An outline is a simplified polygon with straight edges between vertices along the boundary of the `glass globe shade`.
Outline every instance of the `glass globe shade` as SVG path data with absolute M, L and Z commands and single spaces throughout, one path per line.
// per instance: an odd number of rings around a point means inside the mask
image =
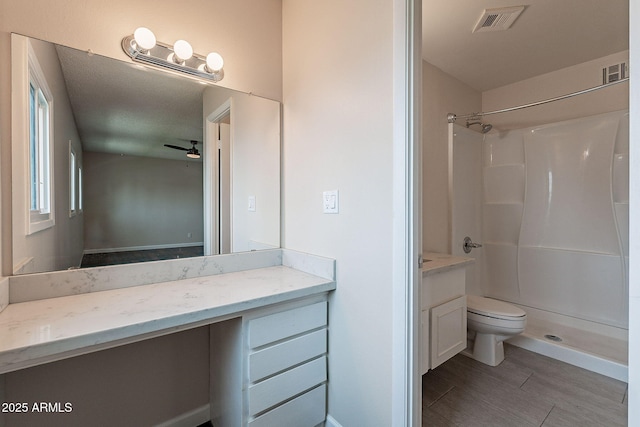
M 175 56 L 182 61 L 185 61 L 191 58 L 193 54 L 193 49 L 187 41 L 183 40 L 177 40 L 174 45 L 173 48 Z
M 134 32 L 134 39 L 137 45 L 141 48 L 145 50 L 149 50 L 153 48 L 156 44 L 156 37 L 152 31 L 145 27 L 138 27 Z
M 206 61 L 207 67 L 214 72 L 216 72 L 222 69 L 224 64 L 223 58 L 218 53 L 214 52 L 207 54 Z

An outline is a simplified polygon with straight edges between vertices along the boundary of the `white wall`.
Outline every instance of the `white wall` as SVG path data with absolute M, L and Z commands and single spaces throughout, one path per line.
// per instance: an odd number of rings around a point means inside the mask
M 423 184 L 422 188 L 423 200 L 423 251 L 451 253 L 450 237 L 448 171 L 448 130 L 447 113 L 453 113 L 461 115 L 481 110 L 481 93 L 475 90 L 423 60 L 423 72 L 422 76 L 423 86 Z M 463 127 L 465 122 L 460 123 Z
M 394 8 L 395 2 L 390 0 L 318 1 L 283 0 L 283 109 L 284 134 L 283 165 L 284 247 L 334 258 L 337 262 L 337 289 L 331 296 L 329 307 L 329 378 L 328 413 L 343 426 L 392 426 L 392 401 L 402 398 L 393 394 L 393 306 L 394 288 L 405 284 L 393 280 L 394 211 L 393 207 L 394 149 L 394 113 L 394 77 Z M 322 193 L 326 190 L 339 190 L 339 214 L 322 214 Z
M 216 49 L 225 58 L 225 79 L 218 85 L 237 89 L 280 100 L 282 96 L 282 55 L 281 0 L 189 0 L 180 2 L 130 1 L 87 2 L 83 0 L 69 0 L 62 2 L 43 0 L 3 0 L 0 4 L 0 197 L 2 204 L 1 250 L 3 274 L 10 274 L 12 262 L 11 248 L 11 80 L 10 31 L 55 42 L 79 49 L 88 50 L 114 58 L 130 61 L 119 46 L 123 37 L 142 25 L 153 28 L 159 40 L 171 43 L 179 38 L 187 38 L 198 54 Z M 126 367 L 128 354 L 133 357 L 139 349 L 138 344 L 123 347 L 124 357 L 86 360 L 84 356 L 69 360 L 67 364 L 53 365 L 34 372 L 21 378 L 21 389 L 35 394 L 50 375 L 62 378 L 68 388 L 80 391 L 74 400 L 78 406 L 93 407 L 92 395 L 81 392 L 89 387 L 102 387 L 102 399 L 94 402 L 112 410 L 100 419 L 106 425 L 120 425 L 117 421 L 118 411 L 123 412 L 122 402 L 127 403 L 127 410 L 152 416 L 159 406 L 170 410 L 162 412 L 164 418 L 181 414 L 185 408 L 171 407 L 171 398 L 164 397 L 156 401 L 126 399 L 130 378 L 118 376 Z M 155 373 L 159 381 L 169 384 L 195 383 L 208 375 L 208 344 L 203 350 L 206 361 L 174 365 L 170 370 L 150 358 L 146 359 L 147 369 Z M 177 346 L 190 351 L 207 342 L 206 336 L 192 335 L 185 340 L 170 339 L 170 347 Z M 103 384 L 82 380 L 95 372 L 122 380 Z M 142 379 L 142 391 L 156 395 L 160 390 L 156 383 L 149 383 Z M 207 389 L 202 396 L 190 399 L 191 410 L 198 406 L 202 397 L 207 398 Z M 156 341 L 150 341 L 151 353 L 165 351 Z M 11 398 L 13 386 L 8 384 L 5 391 L 7 398 Z M 53 401 L 55 396 L 41 396 L 42 400 Z M 156 421 L 149 419 L 143 423 L 150 424 Z
M 272 101 L 252 96 L 236 97 L 232 100 L 231 115 L 231 158 L 232 214 L 231 218 L 232 230 L 232 252 L 247 251 L 259 245 L 280 247 L 280 239 L 280 105 Z M 248 196 L 255 197 L 255 211 L 248 211 Z
M 621 62 L 628 62 L 629 52 L 625 51 L 594 60 L 487 91 L 482 93 L 482 111 L 493 111 L 539 101 L 602 85 L 602 68 Z M 629 108 L 629 83 L 620 83 L 611 87 L 568 99 L 512 112 L 486 116 L 483 121 L 493 124 L 497 130 L 519 129 L 545 123 L 551 123 Z
M 231 218 L 231 252 L 247 251 L 259 247 L 280 247 L 280 147 L 281 143 L 280 118 L 280 104 L 272 100 L 230 91 L 226 92 L 205 90 L 204 95 L 204 118 L 208 117 L 230 98 L 231 105 L 230 115 L 231 165 L 231 207 L 223 207 L 230 210 Z M 255 211 L 248 211 L 248 196 L 254 196 L 256 201 Z
M 170 245 L 181 246 L 203 242 L 203 203 L 202 162 L 191 160 L 173 160 L 90 152 L 84 154 L 85 250 L 93 252 L 110 249 L 133 250 L 141 247 L 166 246 Z
M 120 46 L 122 38 L 133 33 L 138 26 L 145 26 L 152 29 L 159 41 L 170 43 L 182 38 L 190 42 L 195 52 L 205 55 L 211 51 L 216 51 L 224 57 L 225 78 L 217 85 L 276 99 L 281 99 L 281 28 L 280 0 L 235 0 L 187 0 L 179 2 L 165 2 L 161 4 L 147 0 L 132 2 L 117 0 L 106 2 L 88 2 L 81 0 L 70 0 L 62 3 L 45 0 L 3 0 L 1 5 L 0 32 L 5 33 L 16 32 L 24 35 L 41 39 L 122 60 L 131 61 Z

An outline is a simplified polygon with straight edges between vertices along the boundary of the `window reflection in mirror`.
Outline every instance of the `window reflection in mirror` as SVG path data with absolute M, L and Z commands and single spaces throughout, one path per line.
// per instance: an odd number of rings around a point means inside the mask
M 13 116 L 17 125 L 12 128 L 13 206 L 13 256 L 14 274 L 19 274 L 131 262 L 264 249 L 280 247 L 280 103 L 126 62 L 12 34 Z M 32 231 L 32 211 L 48 199 L 38 196 L 35 206 L 33 194 L 42 184 L 39 159 L 33 159 L 31 114 L 37 110 L 37 87 L 33 96 L 31 86 L 20 89 L 20 75 L 29 75 L 29 51 L 40 66 L 47 88 L 44 98 L 55 100 L 51 121 L 51 187 L 50 206 L 52 225 Z M 186 157 L 192 147 L 201 154 L 200 158 Z M 226 135 L 226 142 L 219 142 L 220 135 Z
M 51 149 L 51 128 L 53 124 L 53 98 L 45 75 L 40 66 L 35 53 L 30 49 L 28 53 L 28 75 L 29 79 L 28 96 L 29 125 L 29 155 L 28 159 L 29 175 L 29 234 L 54 226 L 53 204 L 54 204 L 51 191 L 53 176 Z

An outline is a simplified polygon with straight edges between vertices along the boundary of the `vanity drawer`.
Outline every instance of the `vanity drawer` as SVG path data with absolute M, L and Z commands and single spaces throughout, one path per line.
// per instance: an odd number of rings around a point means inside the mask
M 305 335 L 286 341 L 271 346 L 250 354 L 249 357 L 249 381 L 254 382 L 326 353 L 327 349 L 327 330 L 324 328 Z
M 268 315 L 250 320 L 248 325 L 249 339 L 249 346 L 251 349 L 256 348 L 294 336 L 327 325 L 327 302 L 323 301 L 314 304 Z
M 273 407 L 289 399 L 326 381 L 327 379 L 327 357 L 323 356 L 258 383 L 250 386 L 248 396 L 248 407 L 250 415 L 254 415 Z
M 251 427 L 293 426 L 310 427 L 317 426 L 325 420 L 326 397 L 326 385 L 323 384 L 318 387 L 252 420 L 247 424 Z
M 465 286 L 466 272 L 464 268 L 457 268 L 452 270 L 440 272 L 422 277 L 421 300 L 421 309 L 427 309 L 439 305 L 450 300 L 455 297 L 465 294 Z

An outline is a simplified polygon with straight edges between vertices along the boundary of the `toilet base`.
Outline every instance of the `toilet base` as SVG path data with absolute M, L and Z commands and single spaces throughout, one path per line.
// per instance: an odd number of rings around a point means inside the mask
M 500 337 L 494 334 L 487 334 L 478 332 L 475 336 L 472 355 L 473 359 L 490 366 L 498 366 L 504 359 L 504 349 L 503 342 L 506 337 Z

